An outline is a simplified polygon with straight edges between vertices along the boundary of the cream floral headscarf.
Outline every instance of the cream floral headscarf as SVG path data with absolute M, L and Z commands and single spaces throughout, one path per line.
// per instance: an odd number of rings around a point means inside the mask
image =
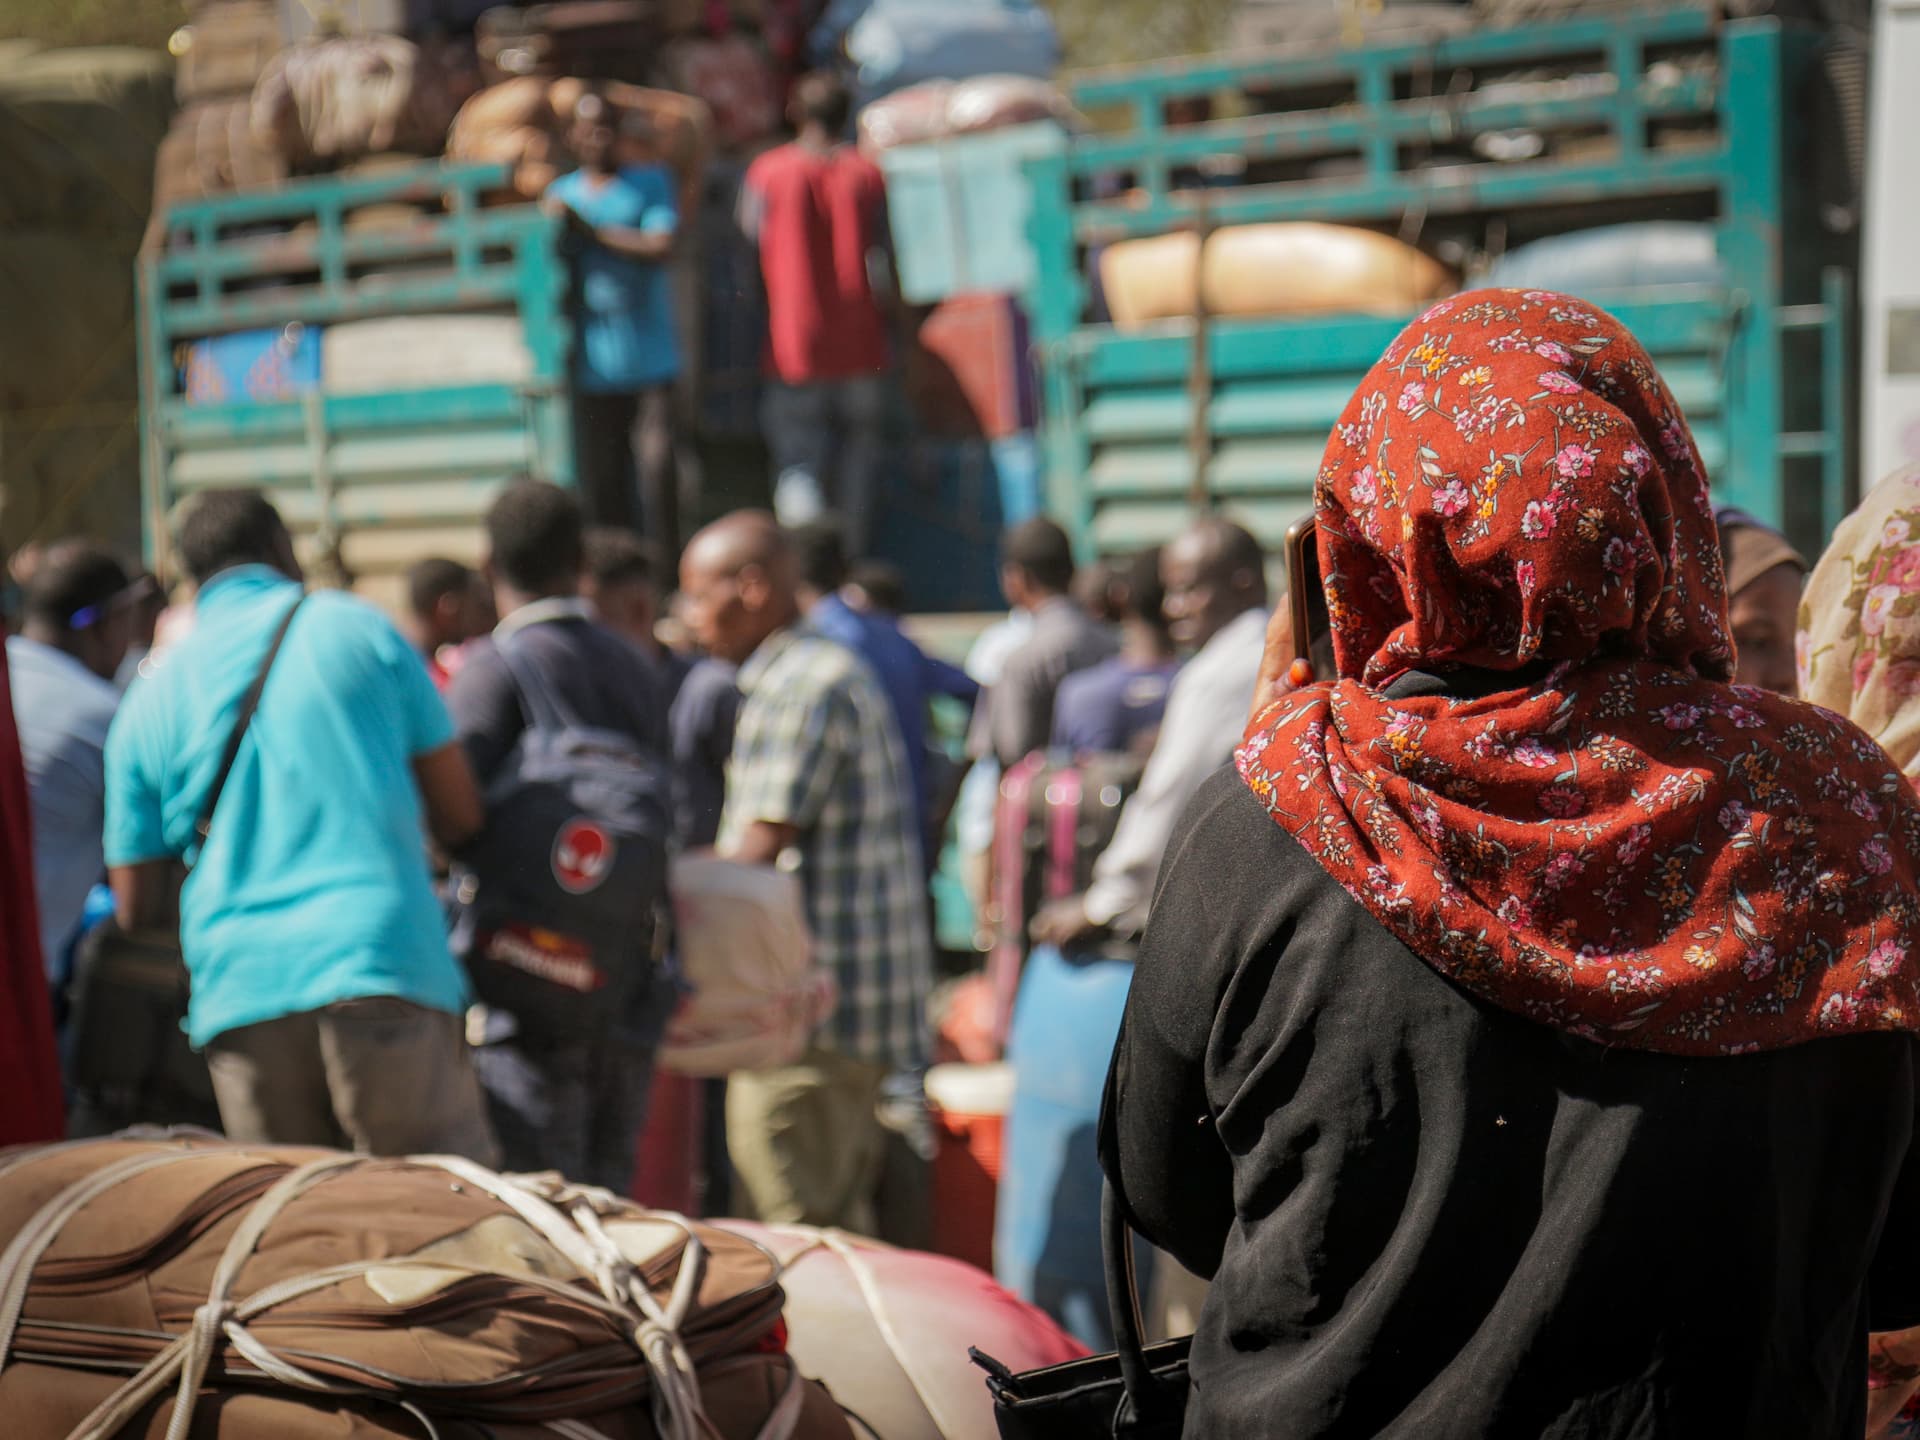
M 1805 587 L 1800 611 L 1797 656 L 1801 697 L 1847 717 L 1878 741 L 1906 773 L 1920 771 L 1920 465 L 1897 471 L 1878 484 L 1838 528 Z

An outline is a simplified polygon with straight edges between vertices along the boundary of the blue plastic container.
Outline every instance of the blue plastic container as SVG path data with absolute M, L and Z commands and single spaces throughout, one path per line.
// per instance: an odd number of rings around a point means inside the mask
M 1066 956 L 1044 945 L 1029 956 L 1016 1003 L 1007 1055 L 1015 1070 L 1014 1100 L 1007 1120 L 1003 1168 L 997 1196 L 995 1272 L 1000 1284 L 1039 1307 L 1095 1352 L 1113 1349 L 1102 1262 L 1099 1219 L 1102 1179 L 1095 1148 L 1102 1092 L 1133 972 L 1132 962 L 1096 956 Z M 1152 1267 L 1143 1260 L 1139 1273 L 1148 1275 Z

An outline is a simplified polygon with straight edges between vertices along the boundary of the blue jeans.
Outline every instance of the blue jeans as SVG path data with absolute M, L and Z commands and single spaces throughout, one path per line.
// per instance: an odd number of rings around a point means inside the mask
M 500 1168 L 509 1172 L 557 1170 L 569 1179 L 629 1196 L 633 1188 L 636 1139 L 646 1118 L 657 1047 L 680 994 L 672 973 L 659 967 L 620 1012 L 587 1033 L 560 1043 L 528 1045 L 517 1034 L 477 1046 L 471 1051 L 503 1157 Z

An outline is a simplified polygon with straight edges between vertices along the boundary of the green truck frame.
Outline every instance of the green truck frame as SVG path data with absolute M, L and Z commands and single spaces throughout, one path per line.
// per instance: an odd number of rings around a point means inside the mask
M 1102 242 L 1212 225 L 1301 220 L 1393 226 L 1408 216 L 1512 215 L 1676 200 L 1710 216 L 1726 283 L 1594 294 L 1645 342 L 1693 424 L 1719 498 L 1784 526 L 1814 549 L 1851 504 L 1850 271 L 1820 264 L 1788 188 L 1803 166 L 1794 105 L 1817 38 L 1768 20 L 1719 23 L 1703 10 L 1680 8 L 1480 32 L 1432 43 L 1386 43 L 1307 58 L 1280 54 L 1178 60 L 1086 75 L 1070 87 L 1081 108 L 1127 107 L 1131 128 L 1076 138 L 1062 154 L 1028 161 L 1037 278 L 1028 296 L 1043 390 L 1047 499 L 1085 556 L 1123 552 L 1168 539 L 1197 507 L 1217 505 L 1244 519 L 1272 546 L 1307 508 L 1326 436 L 1360 377 L 1410 316 L 1184 320 L 1127 332 L 1087 323 L 1086 248 Z M 1409 149 L 1505 130 L 1571 128 L 1609 137 L 1606 155 L 1412 167 Z M 1356 152 L 1363 163 L 1341 176 L 1200 190 L 1172 188 L 1174 167 L 1225 155 L 1249 162 L 1303 159 Z M 1345 104 L 1171 128 L 1165 103 L 1215 92 L 1344 89 Z M 1579 83 L 1434 91 L 1451 74 L 1523 72 L 1527 66 L 1576 75 Z M 1082 198 L 1095 176 L 1131 171 L 1138 191 L 1125 199 Z M 1676 120 L 1694 127 L 1696 142 L 1671 149 L 1650 143 L 1649 126 Z M 1194 334 L 1206 335 L 1205 367 L 1195 367 Z
M 575 475 L 568 369 L 571 336 L 560 222 L 533 205 L 486 205 L 482 198 L 508 189 L 507 167 L 423 164 L 378 177 L 317 179 L 175 206 L 168 217 L 171 248 L 143 257 L 138 267 L 143 507 L 148 549 L 156 560 L 165 550 L 164 520 L 175 501 L 198 490 L 233 485 L 264 486 L 287 518 L 307 558 L 378 594 L 394 585 L 406 563 L 435 551 L 477 558 L 479 522 L 491 493 L 509 477 L 529 475 L 571 485 Z M 422 376 L 420 387 L 343 395 L 321 388 L 288 400 L 190 404 L 178 385 L 180 348 L 202 338 L 289 325 L 323 326 L 364 319 L 477 313 L 513 314 L 523 332 L 530 374 L 515 383 L 449 384 Z M 364 230 L 350 221 L 373 205 L 414 207 L 419 217 Z

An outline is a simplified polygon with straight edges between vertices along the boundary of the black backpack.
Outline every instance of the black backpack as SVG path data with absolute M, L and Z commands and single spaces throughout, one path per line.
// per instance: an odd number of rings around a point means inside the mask
M 618 1018 L 651 980 L 657 915 L 665 902 L 670 775 L 664 759 L 624 732 L 588 725 L 544 686 L 510 639 L 499 647 L 528 724 L 486 795 L 487 822 L 480 836 L 463 851 L 454 874 L 454 947 L 463 957 L 479 1001 L 510 1016 L 520 1042 L 533 1047 L 574 1039 Z

